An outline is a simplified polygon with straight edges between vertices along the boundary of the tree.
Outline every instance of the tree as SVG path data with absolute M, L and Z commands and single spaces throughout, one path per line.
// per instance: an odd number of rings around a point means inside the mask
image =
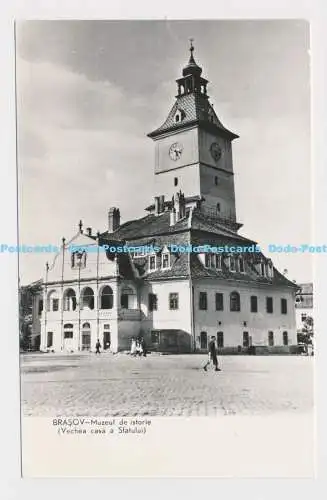
M 312 344 L 312 340 L 314 335 L 314 324 L 313 319 L 311 316 L 307 316 L 303 319 L 302 324 L 303 324 L 302 331 L 298 333 L 298 343 L 302 343 L 308 345 L 308 344 Z

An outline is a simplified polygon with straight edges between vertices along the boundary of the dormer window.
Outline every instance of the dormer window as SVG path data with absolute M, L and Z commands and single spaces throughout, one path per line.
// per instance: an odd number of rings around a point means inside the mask
M 215 266 L 217 269 L 221 269 L 221 255 L 216 254 L 215 256 L 214 254 L 215 262 Z
M 149 270 L 152 271 L 156 270 L 156 255 L 150 255 L 149 258 Z
M 260 264 L 260 272 L 262 276 L 265 276 L 266 272 L 265 274 L 265 264 L 266 263 L 262 262 Z
M 239 265 L 239 269 L 240 273 L 244 273 L 245 271 L 244 265 L 244 261 L 243 257 L 239 257 L 238 261 Z
M 205 253 L 204 256 L 205 267 L 210 268 L 221 269 L 221 255 L 217 254 L 215 254 Z
M 166 269 L 170 267 L 170 254 L 168 252 L 164 252 L 163 254 L 162 252 L 162 269 Z
M 179 110 L 179 108 L 176 112 L 174 119 L 175 123 L 177 123 L 182 122 L 185 116 L 185 114 L 183 110 Z

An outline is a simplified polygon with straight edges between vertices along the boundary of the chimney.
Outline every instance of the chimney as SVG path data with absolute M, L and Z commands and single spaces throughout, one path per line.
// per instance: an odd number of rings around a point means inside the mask
M 184 194 L 180 191 L 179 193 L 178 191 L 174 197 L 174 206 L 176 213 L 176 221 L 180 220 L 181 218 L 185 217 L 186 213 L 185 199 Z
M 87 233 L 88 236 L 92 236 L 92 228 L 91 227 L 87 227 L 86 229 Z
M 154 199 L 155 210 L 154 211 L 155 215 L 158 215 L 164 212 L 164 202 L 165 198 L 164 195 L 159 195 L 161 196 L 156 196 Z
M 163 213 L 165 210 L 165 196 L 163 195 L 162 194 L 159 198 L 159 213 Z
M 119 209 L 115 207 L 111 207 L 109 210 L 108 215 L 108 232 L 111 233 L 115 231 L 119 228 L 120 224 L 120 211 Z
M 154 210 L 155 215 L 159 215 L 160 211 L 159 212 L 160 208 L 160 197 L 156 196 L 154 199 L 155 205 L 155 212 Z
M 170 212 L 170 226 L 174 226 L 176 222 L 176 212 L 174 207 L 173 207 Z

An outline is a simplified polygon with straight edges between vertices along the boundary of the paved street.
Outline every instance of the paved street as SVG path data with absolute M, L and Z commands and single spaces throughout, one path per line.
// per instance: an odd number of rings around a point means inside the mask
M 94 354 L 78 355 L 30 354 L 21 356 L 22 411 L 25 416 L 200 416 L 235 415 L 265 415 L 286 412 L 301 413 L 313 410 L 313 358 L 297 356 L 225 356 L 220 358 L 223 370 L 217 373 L 213 371 L 203 372 L 202 366 L 208 357 L 201 355 L 190 355 L 168 356 L 150 355 L 146 358 L 136 359 L 124 354 L 115 355 L 103 353 L 97 358 Z

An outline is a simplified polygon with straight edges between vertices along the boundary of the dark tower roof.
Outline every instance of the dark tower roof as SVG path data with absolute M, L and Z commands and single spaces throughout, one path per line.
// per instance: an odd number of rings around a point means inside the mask
M 183 76 L 193 75 L 200 76 L 202 72 L 202 68 L 197 65 L 194 59 L 193 53 L 194 51 L 193 41 L 191 38 L 190 43 L 191 41 L 190 50 L 190 56 L 188 64 L 183 69 Z
M 207 88 L 208 80 L 202 77 L 202 69 L 195 61 L 193 53 L 194 47 L 191 40 L 190 52 L 191 52 L 188 64 L 183 68 L 182 72 L 183 76 L 177 79 L 178 93 L 176 100 L 166 119 L 162 125 L 152 132 L 148 134 L 148 137 L 155 138 L 168 132 L 199 125 L 213 132 L 232 140 L 239 136 L 225 128 L 217 116 L 210 102 L 207 93 Z M 177 111 L 180 116 L 176 119 Z

